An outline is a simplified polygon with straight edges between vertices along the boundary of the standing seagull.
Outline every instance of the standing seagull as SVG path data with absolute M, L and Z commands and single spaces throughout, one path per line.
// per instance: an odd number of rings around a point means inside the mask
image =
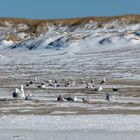
M 92 86 L 90 82 L 87 83 L 85 88 L 91 88 Z
M 106 81 L 104 77 L 100 84 L 103 85 L 107 84 L 106 83 Z
M 85 85 L 85 81 L 83 79 L 81 83 L 83 84 L 81 85 Z
M 92 81 L 90 82 L 92 87 L 95 87 L 95 81 L 94 80 L 90 80 Z
M 54 85 L 54 87 L 59 87 L 60 86 L 57 81 L 58 80 L 55 80 Z
M 25 97 L 23 86 L 24 85 L 21 85 L 21 89 L 20 90 L 17 88 L 15 88 L 13 93 L 12 94 L 13 98 L 24 99 Z
M 13 98 L 19 98 L 19 93 L 20 95 L 19 91 L 20 92 L 18 88 L 15 88 L 12 94 Z
M 21 85 L 20 96 L 20 98 L 24 99 L 25 97 L 23 86 L 24 85 Z
M 72 85 L 74 88 L 76 84 L 74 80 L 71 85 Z

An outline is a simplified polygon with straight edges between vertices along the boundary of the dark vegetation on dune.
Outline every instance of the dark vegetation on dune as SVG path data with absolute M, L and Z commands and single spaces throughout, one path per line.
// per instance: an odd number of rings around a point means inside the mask
M 104 17 L 89 17 L 77 18 L 61 19 L 53 19 L 43 20 L 31 19 L 15 18 L 5 18 L 1 17 L 0 20 L 0 26 L 4 27 L 5 25 L 6 27 L 5 23 L 6 21 L 11 23 L 14 28 L 15 25 L 15 27 L 19 24 L 23 24 L 23 23 L 29 26 L 29 27 L 28 31 L 34 33 L 36 33 L 38 27 L 42 27 L 50 25 L 63 26 L 78 26 L 84 24 L 85 24 L 91 21 L 96 22 L 98 22 L 98 26 L 101 27 L 103 26 L 103 24 L 113 21 L 113 20 L 124 21 L 124 20 L 127 21 L 128 24 L 139 23 L 140 23 L 140 15 L 125 15 L 123 16 Z

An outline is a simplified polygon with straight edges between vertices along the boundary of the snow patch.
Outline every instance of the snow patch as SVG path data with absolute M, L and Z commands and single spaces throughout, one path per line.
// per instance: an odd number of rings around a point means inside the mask
M 11 41 L 3 40 L 0 42 L 0 48 L 6 48 L 14 44 L 14 41 L 10 40 Z
M 86 129 L 97 130 L 119 131 L 136 131 L 134 130 L 140 131 L 140 116 L 138 115 L 81 115 L 83 116 L 77 115 L 72 115 L 58 116 L 60 115 L 54 116 L 39 116 L 29 115 L 31 116 L 23 115 L 18 116 L 16 115 L 9 115 L 5 116 L 1 116 L 0 121 L 0 129 L 29 129 L 44 130 L 44 129 L 49 131 L 66 130 Z

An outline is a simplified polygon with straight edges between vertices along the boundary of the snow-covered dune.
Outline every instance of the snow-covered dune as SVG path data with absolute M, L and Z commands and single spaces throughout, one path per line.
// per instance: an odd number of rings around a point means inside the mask
M 77 47 L 78 48 L 81 50 L 86 48 L 92 50 L 100 48 L 103 49 L 103 46 L 105 46 L 104 48 L 108 46 L 131 46 L 135 45 L 140 44 L 140 24 L 136 22 L 137 23 L 133 22 L 133 15 L 131 18 L 131 15 L 129 20 L 127 16 L 126 17 L 120 18 L 109 19 L 108 21 L 101 22 L 100 20 L 98 21 L 89 18 L 88 20 L 84 20 L 82 19 L 76 22 L 72 22 L 70 21 L 64 24 L 62 20 L 59 24 L 46 22 L 34 27 L 32 24 L 31 28 L 27 23 L 22 23 L 16 24 L 11 21 L 5 21 L 4 26 L 0 27 L 0 49 L 5 48 L 3 49 L 9 48 L 13 49 L 20 48 L 26 48 L 30 50 L 35 49 L 45 49 L 60 50 L 68 48 L 69 51 L 72 50 Z M 75 50 L 79 50 L 79 49 L 75 49 Z
M 7 68 L 7 64 L 11 64 L 10 65 L 11 70 L 14 69 L 15 65 L 20 66 L 18 65 L 23 64 L 33 65 L 32 74 L 34 74 L 38 71 L 39 75 L 43 71 L 51 72 L 53 77 L 57 77 L 55 76 L 61 75 L 59 69 L 63 74 L 64 72 L 66 77 L 70 77 L 75 73 L 75 78 L 80 76 L 87 77 L 96 75 L 101 76 L 101 75 L 114 77 L 116 78 L 139 79 L 139 68 L 140 36 L 140 25 L 139 20 L 137 20 L 135 16 L 126 16 L 122 17 L 118 17 L 103 19 L 94 18 L 80 19 L 74 19 L 66 21 L 61 20 L 48 21 L 43 21 L 31 26 L 27 21 L 19 21 L 22 23 L 15 23 L 11 21 L 7 20 L 1 28 L 0 26 L 0 47 L 1 55 L 0 59 L 2 64 L 4 64 L 4 72 L 11 71 Z M 44 66 L 41 71 L 37 66 Z M 28 69 L 25 68 L 28 74 Z

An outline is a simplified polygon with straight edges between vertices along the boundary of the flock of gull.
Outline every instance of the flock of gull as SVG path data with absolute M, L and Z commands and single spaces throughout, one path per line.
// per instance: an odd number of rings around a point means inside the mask
M 42 82 L 35 87 L 42 89 L 46 89 L 48 87 L 53 87 L 55 88 L 63 86 L 64 87 L 76 87 L 75 81 L 71 82 L 67 82 L 63 85 L 59 84 L 56 79 L 53 83 L 52 80 L 48 80 L 50 81 Z M 81 86 L 85 88 L 92 89 L 94 91 L 99 92 L 103 90 L 103 86 L 106 84 L 106 80 L 104 77 L 103 79 L 100 83 L 99 85 L 96 85 L 94 80 L 92 80 L 89 82 L 82 81 L 81 84 Z M 14 99 L 18 99 L 31 100 L 32 96 L 32 94 L 27 94 L 29 95 L 25 96 L 23 85 L 21 85 L 21 89 L 15 88 L 13 92 L 12 91 L 12 96 Z M 64 102 L 68 101 L 71 102 L 75 102 L 77 101 L 77 97 L 75 96 L 64 97 L 61 95 L 59 95 L 57 99 L 58 102 Z M 113 95 L 109 93 L 106 93 L 106 100 L 110 101 L 113 100 Z M 82 98 L 84 104 L 85 103 L 90 102 L 90 98 L 89 96 L 85 98 Z M 25 84 L 27 85 L 24 86 L 28 87 L 32 85 L 34 85 L 34 81 L 31 81 Z M 119 88 L 115 88 L 115 87 L 111 89 L 113 89 L 113 91 L 117 91 L 120 89 Z

